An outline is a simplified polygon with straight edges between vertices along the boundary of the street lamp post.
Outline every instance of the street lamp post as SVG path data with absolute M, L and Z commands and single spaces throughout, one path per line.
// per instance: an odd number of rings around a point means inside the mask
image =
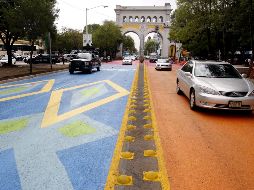
M 100 6 L 96 6 L 91 8 L 86 8 L 86 29 L 85 36 L 86 40 L 85 38 L 86 42 L 87 45 L 88 42 L 88 33 L 89 35 L 88 30 L 88 10 L 94 9 L 99 7 L 103 7 L 104 8 L 109 7 L 104 5 L 98 5 Z

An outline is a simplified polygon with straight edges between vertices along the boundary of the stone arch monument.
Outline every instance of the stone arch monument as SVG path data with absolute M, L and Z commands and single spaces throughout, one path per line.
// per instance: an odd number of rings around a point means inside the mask
M 126 34 L 127 33 L 132 32 L 136 33 L 139 37 L 140 41 L 140 49 L 139 51 L 140 55 L 144 55 L 144 42 L 145 38 L 149 33 L 154 32 L 158 33 L 162 41 L 162 49 L 161 54 L 164 58 L 168 56 L 169 47 L 168 32 L 169 34 L 170 16 L 172 10 L 170 3 L 165 3 L 165 6 L 126 6 L 116 5 L 115 14 L 116 12 L 116 21 L 117 25 L 121 28 L 122 34 Z M 121 45 L 120 50 L 122 56 L 122 47 Z

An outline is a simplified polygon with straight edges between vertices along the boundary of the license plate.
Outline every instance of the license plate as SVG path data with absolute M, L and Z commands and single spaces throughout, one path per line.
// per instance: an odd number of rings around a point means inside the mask
M 232 108 L 240 108 L 242 106 L 242 102 L 240 101 L 229 101 L 229 107 Z

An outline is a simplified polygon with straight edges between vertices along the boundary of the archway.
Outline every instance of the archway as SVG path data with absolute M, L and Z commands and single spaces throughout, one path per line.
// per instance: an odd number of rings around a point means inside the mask
M 144 54 L 144 44 L 145 38 L 149 33 L 154 32 L 159 33 L 161 38 L 161 54 L 164 58 L 168 56 L 169 43 L 168 36 L 169 32 L 170 14 L 172 10 L 170 3 L 165 3 L 165 6 L 125 6 L 117 5 L 115 10 L 116 14 L 116 22 L 120 27 L 123 34 L 130 32 L 133 32 L 137 34 L 140 40 L 140 48 L 139 54 L 143 56 Z M 122 56 L 122 49 L 120 49 L 120 53 Z
M 125 32 L 123 35 L 131 37 L 133 39 L 135 48 L 136 48 L 136 51 L 131 50 L 123 46 L 122 49 L 123 47 L 122 51 L 123 49 L 123 56 L 127 55 L 125 54 L 129 55 L 127 54 L 132 55 L 137 54 L 139 51 L 140 46 L 140 42 L 139 35 L 134 31 L 127 31 L 129 32 Z

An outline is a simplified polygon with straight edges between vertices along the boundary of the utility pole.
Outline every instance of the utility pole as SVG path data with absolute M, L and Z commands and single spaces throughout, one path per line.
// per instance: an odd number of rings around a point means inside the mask
M 253 9 L 252 4 L 252 0 L 250 0 L 250 10 L 249 17 L 250 33 L 250 39 L 251 53 L 252 53 L 251 56 L 251 60 L 249 65 L 249 69 L 248 76 L 250 76 L 252 72 L 253 68 L 254 55 L 252 54 L 254 53 L 253 48 L 253 33 L 252 29 L 253 31 L 253 27 L 252 12 L 252 7 Z
M 51 48 L 51 34 L 49 31 L 48 35 L 49 39 L 48 38 L 49 42 L 49 55 L 50 61 L 51 71 L 52 69 L 52 57 L 51 53 L 52 55 Z

